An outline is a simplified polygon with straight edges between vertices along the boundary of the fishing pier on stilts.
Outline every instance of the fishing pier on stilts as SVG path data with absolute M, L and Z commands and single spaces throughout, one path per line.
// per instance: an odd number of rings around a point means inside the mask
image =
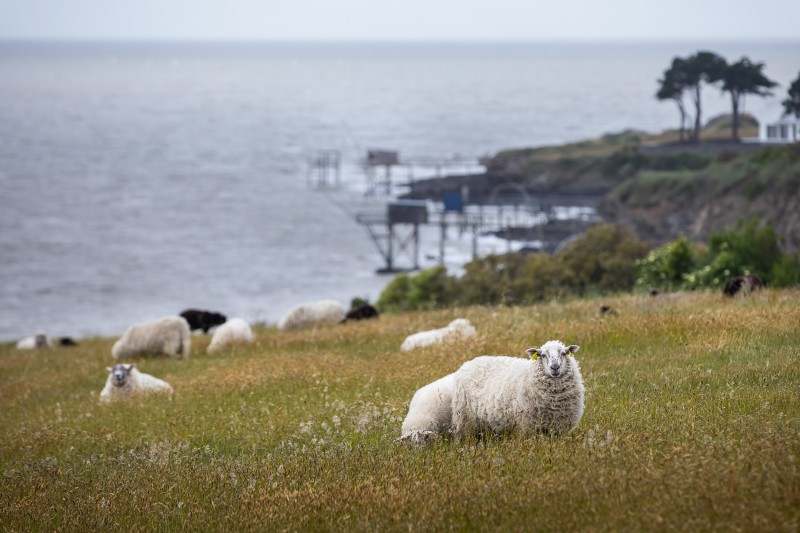
M 472 176 L 485 173 L 486 160 L 455 155 L 450 157 L 417 157 L 402 159 L 397 151 L 370 149 L 359 163 L 366 179 L 363 199 L 369 202 L 368 208 L 354 214 L 357 223 L 364 227 L 384 261 L 379 273 L 401 272 L 421 269 L 420 260 L 423 228 L 437 228 L 435 242 L 430 237 L 430 229 L 426 233 L 426 246 L 438 246 L 438 254 L 427 253 L 426 258 L 444 264 L 448 240 L 453 238 L 451 230 L 456 228 L 458 237 L 469 236 L 471 247 L 462 240 L 458 255 L 464 255 L 469 246 L 473 260 L 479 256 L 479 237 L 493 235 L 506 240 L 506 252 L 512 251 L 511 240 L 526 244 L 523 249 L 538 251 L 554 251 L 597 219 L 594 210 L 595 200 L 584 198 L 535 197 L 519 184 L 506 182 L 490 187 L 483 187 L 471 198 L 469 187 L 461 186 L 459 190 L 437 187 L 422 199 L 391 199 L 395 188 L 412 187 L 416 179 L 442 178 L 453 175 Z M 341 153 L 337 150 L 319 150 L 309 155 L 307 181 L 309 187 L 319 189 L 337 189 L 341 182 Z M 568 221 L 556 206 L 577 206 L 585 211 Z M 385 203 L 375 203 L 381 197 L 389 197 Z

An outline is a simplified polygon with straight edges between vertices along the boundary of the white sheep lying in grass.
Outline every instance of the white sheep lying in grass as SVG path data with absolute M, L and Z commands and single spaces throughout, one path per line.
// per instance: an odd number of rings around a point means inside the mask
M 248 344 L 252 342 L 254 337 L 251 326 L 244 320 L 240 318 L 231 318 L 215 329 L 210 343 L 207 349 L 207 353 L 215 353 L 231 345 L 238 344 Z
M 408 336 L 403 342 L 401 346 L 401 351 L 410 351 L 420 347 L 424 347 L 439 343 L 447 342 L 459 339 L 465 339 L 476 335 L 476 330 L 467 319 L 459 318 L 452 321 L 448 326 L 438 329 L 418 332 Z
M 584 387 L 579 365 L 572 355 L 580 349 L 577 345 L 566 346 L 559 341 L 553 340 L 546 343 L 540 348 L 531 348 L 526 351 L 532 358 L 526 359 L 503 356 L 481 356 L 465 363 L 454 374 L 454 386 L 452 407 L 453 433 L 459 436 L 480 434 L 486 431 L 501 433 L 513 431 L 540 431 L 544 433 L 561 434 L 569 433 L 578 425 L 584 410 Z
M 111 368 L 107 368 L 109 374 L 104 388 L 101 392 L 99 397 L 100 401 L 105 403 L 137 395 L 144 395 L 154 393 L 173 393 L 173 387 L 165 381 L 139 371 L 134 364 L 118 364 Z
M 281 320 L 278 325 L 279 330 L 285 331 L 329 323 L 338 323 L 343 321 L 346 315 L 346 311 L 344 305 L 337 301 L 333 300 L 323 300 L 314 302 L 299 304 L 289 311 Z
M 53 347 L 47 333 L 43 330 L 37 330 L 35 334 L 32 336 L 24 338 L 18 341 L 16 345 L 16 349 L 25 349 L 48 348 Z
M 402 425 L 400 440 L 415 443 L 423 443 L 431 438 L 449 431 L 451 424 L 451 414 L 454 385 L 454 374 L 450 374 L 419 389 L 413 396 L 409 406 L 409 411 Z
M 160 319 L 131 326 L 112 347 L 112 356 L 116 359 L 122 359 L 134 357 L 146 354 L 164 354 L 179 358 L 189 358 L 191 343 L 191 333 L 188 323 L 182 316 L 169 316 Z

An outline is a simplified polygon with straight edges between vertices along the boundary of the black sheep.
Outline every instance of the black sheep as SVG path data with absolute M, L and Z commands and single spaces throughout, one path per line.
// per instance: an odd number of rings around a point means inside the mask
M 215 326 L 221 325 L 227 321 L 226 316 L 220 313 L 194 309 L 187 309 L 180 313 L 180 316 L 186 319 L 192 331 L 199 329 L 202 329 L 204 333 L 208 333 L 208 330 Z
M 347 313 L 345 319 L 342 321 L 353 320 L 358 320 L 376 318 L 379 316 L 377 309 L 371 305 L 367 304 L 352 309 Z
M 746 275 L 742 276 L 736 276 L 728 279 L 723 290 L 723 294 L 731 297 L 740 292 L 748 293 L 762 288 L 765 286 L 763 281 L 758 275 Z
M 79 346 L 79 345 L 75 340 L 70 337 L 61 337 L 58 339 L 60 347 L 72 347 Z

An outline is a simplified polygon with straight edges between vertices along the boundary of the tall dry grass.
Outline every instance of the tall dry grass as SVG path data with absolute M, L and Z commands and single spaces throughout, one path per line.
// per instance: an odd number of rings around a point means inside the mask
M 0 348 L 0 525 L 4 531 L 129 529 L 138 530 L 553 530 L 693 530 L 798 531 L 800 522 L 800 291 L 764 291 L 745 299 L 727 299 L 715 294 L 681 294 L 656 298 L 633 296 L 516 308 L 472 308 L 382 317 L 378 320 L 289 333 L 260 327 L 255 345 L 211 356 L 203 353 L 209 337 L 195 336 L 190 360 L 148 359 L 137 362 L 140 369 L 169 381 L 177 390 L 172 400 L 155 396 L 107 406 L 98 404 L 113 339 L 85 339 L 79 348 L 18 353 L 10 344 Z M 581 345 L 579 356 L 587 386 L 586 412 L 578 429 L 564 438 L 525 435 L 466 442 L 442 440 L 423 450 L 394 443 L 413 391 L 479 354 L 519 354 L 552 338 Z M 458 315 L 471 319 L 481 333 L 477 339 L 403 354 L 397 349 L 406 334 L 443 325 Z M 599 316 L 599 304 L 613 305 L 618 316 Z

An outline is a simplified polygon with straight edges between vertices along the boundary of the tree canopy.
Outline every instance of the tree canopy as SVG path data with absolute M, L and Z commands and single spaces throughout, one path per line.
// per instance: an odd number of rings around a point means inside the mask
M 689 136 L 689 141 L 698 143 L 702 124 L 702 109 L 701 94 L 703 85 L 713 85 L 721 83 L 722 92 L 727 92 L 731 95 L 732 117 L 732 138 L 737 140 L 740 121 L 739 111 L 743 97 L 748 94 L 766 96 L 771 94 L 770 89 L 776 86 L 775 82 L 766 77 L 763 72 L 764 63 L 753 63 L 748 57 L 743 57 L 737 62 L 730 64 L 722 57 L 712 52 L 700 51 L 686 58 L 674 57 L 670 67 L 658 81 L 659 87 L 655 97 L 661 100 L 674 100 L 678 106 L 681 119 L 680 140 L 685 141 L 684 128 L 687 117 L 687 113 L 683 100 L 685 94 L 689 94 L 694 108 L 694 124 Z M 788 112 L 793 112 L 800 116 L 800 77 L 799 75 L 794 97 L 790 92 L 790 99 L 783 103 Z
M 747 57 L 743 57 L 738 61 L 726 67 L 722 75 L 722 91 L 731 94 L 732 112 L 732 138 L 738 141 L 739 117 L 740 100 L 747 94 L 752 94 L 760 96 L 767 96 L 772 94 L 770 90 L 778 84 L 766 77 L 762 71 L 764 63 L 752 63 Z
M 797 77 L 791 84 L 787 91 L 788 97 L 781 102 L 784 108 L 784 114 L 789 115 L 793 114 L 796 118 L 800 118 L 800 72 Z
M 687 119 L 688 115 L 683 100 L 684 94 L 688 87 L 685 74 L 684 60 L 680 58 L 674 58 L 671 67 L 664 72 L 663 78 L 659 79 L 659 88 L 656 94 L 656 98 L 660 100 L 673 100 L 679 108 L 680 118 L 679 134 L 681 142 L 685 141 L 685 134 Z

